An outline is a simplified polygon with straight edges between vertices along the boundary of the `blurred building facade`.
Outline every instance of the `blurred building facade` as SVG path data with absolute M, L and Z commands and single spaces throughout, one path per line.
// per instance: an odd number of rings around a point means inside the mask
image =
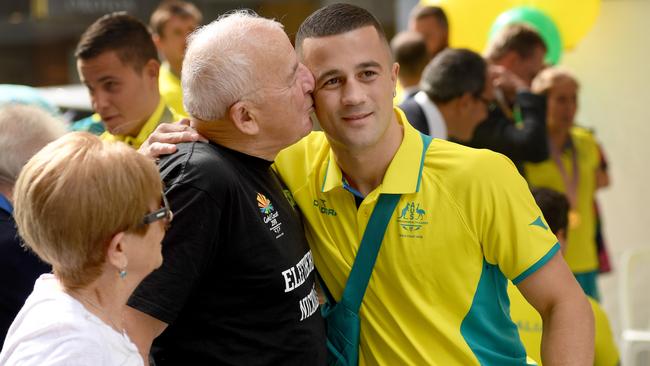
M 78 40 L 85 29 L 101 15 L 116 11 L 125 11 L 148 24 L 150 13 L 159 5 L 160 0 L 19 0 L 19 1 L 0 1 L 0 84 L 20 84 L 34 86 L 47 86 L 79 83 L 73 52 Z M 263 16 L 275 18 L 284 24 L 286 32 L 292 39 L 302 21 L 312 12 L 322 6 L 337 1 L 295 0 L 196 0 L 192 2 L 203 12 L 205 24 L 233 9 L 247 8 L 252 9 Z M 389 36 L 395 34 L 395 0 L 382 1 L 358 0 L 349 2 L 365 7 L 375 14 L 384 25 Z

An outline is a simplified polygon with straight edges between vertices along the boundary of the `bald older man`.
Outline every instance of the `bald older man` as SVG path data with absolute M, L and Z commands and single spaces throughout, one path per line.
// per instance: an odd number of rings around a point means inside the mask
M 234 12 L 202 28 L 190 38 L 182 70 L 185 107 L 192 120 L 193 127 L 210 141 L 180 144 L 176 153 L 160 160 L 160 169 L 167 188 L 166 193 L 176 217 L 163 243 L 164 265 L 143 281 L 129 302 L 130 308 L 126 314 L 129 333 L 145 358 L 151 349 L 157 365 L 320 365 L 325 363 L 324 325 L 315 288 L 314 265 L 295 204 L 270 166 L 279 151 L 304 137 L 311 129 L 313 77 L 300 62 L 280 23 L 245 12 Z

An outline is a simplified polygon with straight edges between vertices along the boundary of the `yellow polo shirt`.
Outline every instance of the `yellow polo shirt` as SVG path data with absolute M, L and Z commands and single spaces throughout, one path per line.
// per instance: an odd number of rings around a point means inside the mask
M 159 89 L 161 97 L 172 113 L 175 121 L 183 118 L 187 118 L 188 114 L 184 109 L 181 82 L 179 78 L 172 73 L 167 62 L 165 62 L 160 66 L 159 79 Z
M 577 192 L 577 210 L 580 219 L 577 226 L 569 228 L 567 235 L 568 240 L 565 255 L 566 261 L 574 273 L 580 273 L 596 271 L 598 267 L 597 247 L 595 241 L 595 220 L 594 197 L 596 189 L 596 170 L 599 164 L 599 156 L 597 144 L 591 133 L 583 128 L 573 127 L 570 132 L 571 138 L 577 154 L 579 177 Z M 531 186 L 549 188 L 563 193 L 567 192 L 562 176 L 553 159 L 549 159 L 540 163 L 526 163 L 524 167 L 527 180 Z M 569 175 L 573 177 L 573 168 L 572 155 L 569 149 L 565 149 L 561 156 L 561 160 L 565 170 Z
M 542 320 L 539 314 L 526 300 L 516 287 L 511 282 L 508 286 L 508 293 L 511 305 L 510 310 L 511 317 L 517 326 L 522 341 L 526 349 L 528 355 L 542 366 L 541 359 Z M 595 319 L 595 351 L 594 366 L 614 366 L 618 364 L 619 360 L 619 355 L 610 326 L 607 316 L 598 303 L 593 298 L 588 297 Z
M 112 141 L 121 141 L 136 149 L 138 149 L 155 129 L 160 123 L 170 123 L 174 121 L 170 111 L 166 107 L 164 101 L 161 99 L 153 114 L 152 114 L 136 136 L 122 135 L 114 135 L 107 131 L 103 132 L 100 136 L 101 140 Z
M 403 141 L 388 168 L 382 183 L 364 199 L 358 209 L 352 194 L 343 187 L 342 175 L 324 134 L 317 131 L 280 153 L 276 160 L 276 167 L 306 219 L 306 232 L 318 270 L 334 297 L 340 298 L 370 215 L 380 193 L 401 193 L 402 197 L 390 220 L 360 311 L 361 322 L 360 365 L 526 365 L 526 355 L 515 325 L 510 321 L 506 288 L 507 277 L 518 283 L 547 262 L 559 249 L 555 236 L 550 232 L 524 181 L 512 163 L 505 156 L 486 150 L 476 150 L 435 138 L 423 157 L 421 135 L 408 123 L 400 109 L 394 109 L 404 130 Z

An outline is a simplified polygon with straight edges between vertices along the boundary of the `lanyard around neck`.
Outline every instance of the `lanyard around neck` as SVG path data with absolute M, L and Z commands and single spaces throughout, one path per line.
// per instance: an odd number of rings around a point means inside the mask
M 572 209 L 577 209 L 578 194 L 577 192 L 580 178 L 579 165 L 576 148 L 570 136 L 568 136 L 568 143 L 565 148 L 568 149 L 571 155 L 572 173 L 570 176 L 562 160 L 562 155 L 564 148 L 559 151 L 552 146 L 551 150 L 551 154 L 555 164 L 557 166 L 566 188 L 566 194 Z

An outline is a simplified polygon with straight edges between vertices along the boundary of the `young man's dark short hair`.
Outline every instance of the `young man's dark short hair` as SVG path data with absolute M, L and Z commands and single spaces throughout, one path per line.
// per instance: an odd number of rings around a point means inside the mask
M 457 98 L 461 97 L 466 93 L 478 98 L 482 94 L 485 87 L 487 69 L 487 65 L 485 61 L 481 56 L 474 52 L 466 49 L 446 49 L 439 53 L 427 66 L 423 72 L 420 87 L 429 97 L 433 101 L 437 103 L 445 103 Z
M 557 191 L 546 188 L 532 188 L 532 194 L 537 204 L 541 210 L 551 231 L 556 234 L 561 230 L 567 230 L 568 226 L 568 221 L 569 203 L 565 195 Z
M 119 59 L 125 64 L 131 65 L 139 72 L 150 59 L 159 61 L 157 51 L 147 27 L 137 19 L 124 12 L 116 12 L 102 16 L 97 20 L 83 33 L 75 51 L 76 59 L 88 60 L 96 57 L 108 51 L 115 51 Z
M 341 34 L 368 26 L 373 26 L 379 35 L 386 43 L 387 47 L 389 47 L 388 41 L 383 28 L 377 19 L 367 10 L 354 5 L 339 3 L 321 8 L 310 15 L 301 25 L 296 35 L 295 42 L 296 49 L 300 50 L 302 46 L 302 42 L 307 38 L 317 38 Z

